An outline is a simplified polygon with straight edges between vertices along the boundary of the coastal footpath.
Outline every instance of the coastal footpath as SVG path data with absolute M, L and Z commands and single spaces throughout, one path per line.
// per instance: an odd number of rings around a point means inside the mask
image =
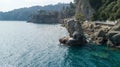
M 95 21 L 97 22 L 90 21 L 92 22 L 88 21 L 84 21 L 84 22 L 77 21 L 73 19 L 68 19 L 70 20 L 64 20 L 63 24 L 61 25 L 64 26 L 66 28 L 69 33 L 69 37 L 66 37 L 60 38 L 60 42 L 63 44 L 68 45 L 73 45 L 71 46 L 78 45 L 82 46 L 88 44 L 93 43 L 97 45 L 105 45 L 111 47 L 120 48 L 120 21 L 118 20 L 114 22 L 106 21 L 108 22 L 101 22 Z

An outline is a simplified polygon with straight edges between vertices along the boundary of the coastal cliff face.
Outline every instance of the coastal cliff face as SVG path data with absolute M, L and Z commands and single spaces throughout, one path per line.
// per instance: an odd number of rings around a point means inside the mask
M 77 20 L 76 16 L 75 18 L 71 18 L 74 20 L 69 19 L 68 18 L 66 22 L 66 20 L 63 22 L 65 27 L 66 27 L 69 33 L 71 38 L 74 38 L 71 40 L 73 41 L 69 40 L 70 38 L 65 37 L 62 39 L 60 39 L 60 42 L 66 41 L 64 42 L 68 41 L 68 42 L 71 41 L 72 43 L 73 45 L 73 43 L 76 44 L 76 41 L 85 45 L 86 44 L 90 44 L 90 43 L 94 44 L 93 43 L 97 45 L 104 45 L 112 47 L 120 48 L 120 20 L 116 20 L 115 22 L 113 21 L 114 22 L 109 21 L 105 22 L 90 21 L 92 22 L 88 21 L 89 22 L 84 21 L 87 20 L 90 20 L 94 14 L 95 13 L 98 11 L 93 9 L 95 9 L 95 7 L 93 8 L 92 9 L 93 5 L 91 7 L 91 3 L 89 3 L 94 1 L 90 0 L 75 0 L 76 2 L 75 1 L 76 7 L 76 14 L 80 15 L 80 16 L 77 17 L 79 17 Z M 79 18 L 83 18 L 81 17 L 80 13 L 81 14 L 83 15 L 85 19 L 86 20 L 83 20 L 79 19 Z M 97 0 L 93 3 L 95 3 L 100 0 Z M 76 37 L 80 39 L 78 40 L 76 38 Z M 78 23 L 75 22 L 78 21 Z M 95 17 L 97 17 L 96 15 Z M 77 34 L 81 34 L 79 35 Z M 80 36 L 80 38 L 78 37 Z M 81 35 L 82 34 L 82 37 Z
M 111 21 L 118 20 L 120 17 L 120 13 L 119 15 L 120 11 L 120 6 L 119 8 L 120 4 L 120 0 L 74 0 L 76 5 L 76 13 L 79 14 L 79 13 L 83 14 L 83 15 L 85 18 L 85 20 L 90 20 L 88 19 L 96 21 L 99 20 L 103 21 L 108 20 L 113 20 Z
M 78 2 L 77 0 L 76 7 L 76 14 L 80 14 L 78 13 L 82 14 L 83 14 L 83 15 L 86 20 L 90 20 L 90 19 L 93 15 L 94 11 L 95 12 L 93 8 L 91 6 L 89 0 L 79 0 Z

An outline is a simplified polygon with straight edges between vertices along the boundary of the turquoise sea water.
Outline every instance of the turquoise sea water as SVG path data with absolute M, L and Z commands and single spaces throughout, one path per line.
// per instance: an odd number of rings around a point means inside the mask
M 41 24 L 26 23 L 25 21 L 0 21 L 0 67 L 120 67 L 120 50 L 115 49 L 111 49 L 103 46 L 90 46 L 80 47 L 76 47 L 60 46 L 59 43 L 58 39 L 64 36 L 68 35 L 67 31 L 58 24 L 55 25 Z

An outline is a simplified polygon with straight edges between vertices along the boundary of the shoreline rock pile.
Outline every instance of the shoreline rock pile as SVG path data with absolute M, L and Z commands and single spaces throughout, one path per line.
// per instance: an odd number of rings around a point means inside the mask
M 65 22 L 64 26 L 68 31 L 70 35 L 68 36 L 70 37 L 64 37 L 59 39 L 60 43 L 67 45 L 84 45 L 88 43 L 96 43 L 98 45 L 104 45 L 112 47 L 120 48 L 120 24 L 119 20 L 115 25 L 111 25 L 107 24 L 109 25 L 104 24 L 106 25 L 102 24 L 102 26 L 100 23 L 98 24 L 91 22 L 85 22 L 81 23 L 77 21 L 73 20 L 67 20 L 69 21 Z

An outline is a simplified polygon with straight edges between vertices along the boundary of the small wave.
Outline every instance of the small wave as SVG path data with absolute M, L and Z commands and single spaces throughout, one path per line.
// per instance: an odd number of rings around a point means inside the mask
M 0 65 L 0 67 L 16 67 L 16 66 L 9 64 L 4 64 Z

